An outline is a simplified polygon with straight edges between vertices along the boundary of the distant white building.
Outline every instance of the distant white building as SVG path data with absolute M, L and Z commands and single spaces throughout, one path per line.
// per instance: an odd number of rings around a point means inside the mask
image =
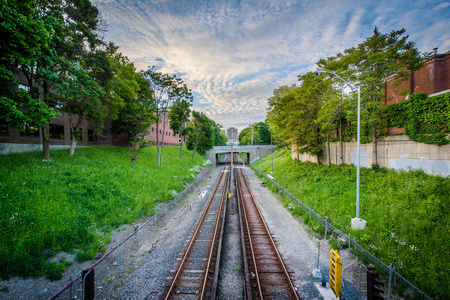
M 227 129 L 227 132 L 228 142 L 232 142 L 237 143 L 238 139 L 238 132 L 237 128 L 231 127 Z

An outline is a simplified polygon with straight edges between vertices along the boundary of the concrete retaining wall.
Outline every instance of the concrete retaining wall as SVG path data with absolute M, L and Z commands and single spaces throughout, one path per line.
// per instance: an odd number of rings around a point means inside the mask
M 43 147 L 42 144 L 27 144 L 5 143 L 0 143 L 0 155 L 4 155 L 16 153 L 29 152 L 43 151 Z M 58 150 L 59 149 L 68 149 L 71 147 L 67 145 L 50 145 L 50 149 L 54 150 L 54 149 Z M 77 148 L 81 147 L 83 146 L 77 146 Z
M 420 143 L 412 141 L 405 135 L 395 135 L 397 136 L 380 137 L 378 141 L 378 165 L 394 169 L 421 169 L 425 172 L 431 174 L 437 174 L 445 176 L 450 176 L 450 144 L 439 146 Z M 344 143 L 343 148 L 343 160 L 344 164 L 356 164 L 357 160 L 356 154 L 357 145 L 356 141 Z M 361 144 L 360 157 L 361 167 L 371 167 L 372 163 L 372 153 L 373 143 L 368 144 Z M 340 142 L 334 142 L 330 144 L 330 155 L 331 163 L 336 164 L 340 163 Z M 297 159 L 301 161 L 309 161 L 317 163 L 317 158 L 308 154 L 301 154 L 297 155 L 296 145 L 292 145 L 292 159 Z M 325 147 L 320 158 L 320 163 L 327 164 L 327 151 Z

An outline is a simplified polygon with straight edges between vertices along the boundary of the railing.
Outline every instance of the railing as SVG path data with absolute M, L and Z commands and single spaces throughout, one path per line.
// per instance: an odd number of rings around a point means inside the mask
M 199 184 L 215 167 L 214 165 L 207 169 L 192 183 L 188 186 L 173 199 L 152 216 L 148 219 L 130 234 L 116 245 L 109 250 L 104 255 L 88 268 L 79 272 L 75 278 L 70 280 L 70 281 L 49 299 L 55 299 L 59 298 L 64 299 L 82 299 L 89 298 L 86 291 L 85 280 L 95 267 L 102 263 L 107 262 L 111 263 L 113 252 L 117 257 L 117 265 L 120 265 L 120 247 L 130 240 L 134 240 L 137 244 L 139 247 L 140 239 L 139 234 L 141 230 L 151 223 L 157 226 L 157 222 L 159 218 L 166 216 L 169 209 L 174 207 L 179 202 Z M 108 276 L 104 274 L 98 274 L 96 271 L 96 277 L 102 276 Z M 111 258 L 111 260 L 106 261 L 107 256 Z M 130 238 L 134 236 L 134 239 Z
M 364 261 L 372 264 L 375 268 L 384 278 L 388 278 L 389 283 L 387 293 L 388 299 L 392 298 L 391 297 L 392 286 L 405 291 L 407 299 L 423 299 L 432 300 L 432 298 L 427 295 L 417 287 L 398 273 L 395 268 L 395 266 L 385 264 L 379 259 L 357 243 L 356 239 L 351 239 L 350 234 L 345 234 L 340 230 L 331 224 L 326 217 L 322 217 L 313 210 L 298 199 L 283 187 L 278 184 L 272 177 L 265 174 L 255 167 L 254 165 L 250 164 L 250 167 L 257 173 L 268 181 L 277 188 L 278 192 L 282 193 L 289 198 L 290 202 L 296 203 L 298 207 L 309 214 L 309 219 L 313 218 L 321 225 L 325 227 L 325 239 L 327 234 L 331 232 L 338 240 L 345 241 L 349 248 L 349 255 L 352 251 Z M 359 289 L 360 295 L 362 298 L 366 290 Z

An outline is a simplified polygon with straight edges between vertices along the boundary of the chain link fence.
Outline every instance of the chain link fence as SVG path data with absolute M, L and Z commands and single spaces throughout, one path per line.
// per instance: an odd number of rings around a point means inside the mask
M 79 272 L 76 277 L 72 279 L 63 287 L 49 299 L 94 299 L 95 293 L 102 294 L 101 290 L 94 287 L 94 278 L 95 268 L 102 264 L 112 264 L 115 266 L 120 266 L 120 250 L 127 246 L 128 248 L 140 246 L 140 232 L 150 225 L 154 225 L 156 227 L 159 219 L 166 216 L 169 209 L 173 207 L 187 197 L 188 194 L 204 180 L 215 167 L 215 165 L 213 165 L 204 170 L 203 172 L 194 182 L 189 185 L 173 199 L 167 203 L 156 213 L 148 219 L 143 224 L 139 224 L 135 230 L 125 238 L 110 249 L 104 255 L 88 268 Z M 97 281 L 101 276 L 105 277 L 109 275 L 98 273 L 95 276 Z M 110 282 L 112 277 L 107 279 L 103 278 L 103 281 Z
M 393 299 L 392 291 L 394 288 L 406 299 L 423 299 L 432 300 L 432 298 L 427 295 L 417 287 L 397 272 L 396 271 L 395 266 L 385 264 L 383 262 L 357 243 L 356 239 L 352 239 L 350 235 L 345 234 L 340 230 L 331 224 L 326 217 L 322 217 L 283 187 L 278 184 L 272 176 L 263 173 L 252 164 L 249 166 L 261 177 L 272 184 L 276 188 L 278 193 L 284 194 L 289 200 L 289 201 L 308 214 L 310 221 L 312 218 L 325 228 L 325 239 L 329 233 L 334 236 L 339 242 L 344 243 L 349 246 L 350 252 L 348 253 L 353 253 L 362 259 L 366 263 L 374 266 L 382 278 L 383 278 L 390 283 L 385 286 L 385 294 L 388 299 Z M 365 286 L 361 283 L 358 289 L 363 300 L 366 292 Z

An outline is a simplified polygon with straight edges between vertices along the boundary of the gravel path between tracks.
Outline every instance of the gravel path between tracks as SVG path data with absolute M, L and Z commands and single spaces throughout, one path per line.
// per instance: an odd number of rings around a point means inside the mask
M 117 254 L 113 254 L 95 268 L 96 291 L 95 299 L 158 299 L 158 293 L 161 292 L 168 276 L 174 268 L 174 263 L 186 246 L 186 242 L 194 229 L 204 205 L 222 168 L 218 167 L 184 200 L 168 211 L 167 216 L 159 220 L 156 228 L 152 225 L 145 227 L 140 234 L 140 245 L 135 241 L 129 241 L 120 248 L 120 261 L 117 265 Z M 290 271 L 294 272 L 295 284 L 298 288 L 300 296 L 304 299 L 323 299 L 314 286 L 315 279 L 311 275 L 317 264 L 317 240 L 303 223 L 292 216 L 282 205 L 278 196 L 259 184 L 263 182 L 247 167 L 243 167 L 255 197 L 266 221 L 277 242 L 280 251 Z M 229 202 L 227 221 L 225 228 L 223 249 L 218 288 L 220 299 L 242 299 L 244 285 L 239 222 L 236 203 Z M 90 266 L 95 261 L 89 261 L 82 263 L 76 263 L 68 267 L 61 280 L 52 282 L 43 277 L 26 279 L 16 278 L 6 281 L 0 279 L 0 287 L 8 286 L 9 293 L 0 292 L 0 299 L 47 299 L 69 282 L 70 277 L 74 278 L 78 272 Z M 358 276 L 360 262 L 354 259 L 348 260 L 348 250 L 339 251 L 343 262 L 344 284 L 343 290 L 346 300 L 359 299 L 355 287 L 359 281 Z M 141 219 L 130 225 L 122 226 L 111 234 L 111 242 L 109 249 L 131 233 L 138 224 L 142 224 L 146 219 Z M 320 270 L 328 279 L 329 265 L 329 243 L 323 239 L 320 243 Z M 62 256 L 73 262 L 75 256 L 61 252 L 55 259 L 57 261 Z M 209 191 L 203 199 L 198 196 L 205 190 Z M 65 293 L 60 299 L 68 299 L 68 293 Z

